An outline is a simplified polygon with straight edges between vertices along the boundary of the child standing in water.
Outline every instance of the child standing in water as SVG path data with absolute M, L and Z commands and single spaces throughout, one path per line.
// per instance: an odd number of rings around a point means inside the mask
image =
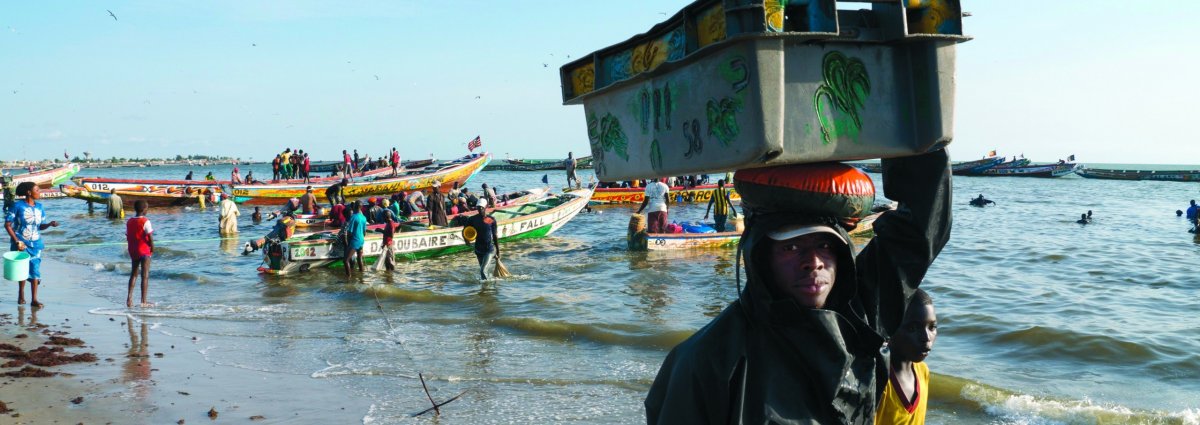
M 131 273 L 128 282 L 127 307 L 132 307 L 132 299 L 135 281 L 140 269 L 141 279 L 141 306 L 145 307 L 150 305 L 147 301 L 148 276 L 153 248 L 153 229 L 151 223 L 145 215 L 148 204 L 143 200 L 137 200 L 134 206 L 136 216 L 127 220 L 126 231 L 128 250 L 132 263 Z
M 930 371 L 924 361 L 928 356 L 937 337 L 937 321 L 931 298 L 924 290 L 917 289 L 909 303 L 902 323 L 890 340 L 889 345 L 891 352 L 887 385 L 880 399 L 880 405 L 876 412 L 875 423 L 880 425 L 895 424 L 924 424 L 929 394 Z

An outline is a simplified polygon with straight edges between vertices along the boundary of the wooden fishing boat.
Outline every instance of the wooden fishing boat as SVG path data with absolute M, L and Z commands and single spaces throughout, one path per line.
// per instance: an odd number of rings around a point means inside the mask
M 549 235 L 567 223 L 587 205 L 591 191 L 581 190 L 513 208 L 495 211 L 492 216 L 497 219 L 497 229 L 500 242 L 504 243 L 522 239 L 539 238 Z M 336 267 L 342 265 L 343 249 L 337 242 L 337 232 L 329 231 L 294 236 L 277 245 L 269 244 L 263 249 L 266 265 L 257 269 L 262 273 L 276 275 L 287 275 L 322 267 Z M 441 227 L 419 222 L 397 223 L 393 243 L 396 258 L 412 260 L 469 251 L 474 247 L 462 237 L 463 225 Z M 375 263 L 383 252 L 381 225 L 370 226 L 363 249 L 364 263 Z
M 1078 175 L 1085 178 L 1100 179 L 1125 180 L 1149 180 L 1189 182 L 1200 181 L 1200 170 L 1132 170 L 1102 169 L 1086 167 L 1081 167 L 1073 171 Z
M 853 163 L 852 165 L 856 167 L 865 172 L 874 173 L 882 173 L 882 165 L 881 161 L 876 163 Z
M 33 182 L 40 188 L 52 188 L 68 180 L 80 171 L 80 166 L 73 163 L 69 163 L 61 167 L 36 171 L 12 176 L 12 184 L 15 185 L 26 182 Z
M 213 192 L 207 189 L 185 188 L 186 189 L 166 190 L 151 192 L 116 190 L 116 194 L 120 196 L 124 209 L 132 209 L 136 201 L 141 200 L 146 201 L 149 207 L 171 207 L 195 205 L 203 206 L 213 196 Z M 68 196 L 95 203 L 106 203 L 111 192 L 90 191 L 86 187 L 61 185 L 60 190 Z
M 38 193 L 39 199 L 61 199 L 69 197 L 61 191 L 55 188 L 51 188 L 43 189 L 39 188 Z M 0 201 L 4 200 L 4 195 L 2 191 L 0 191 Z
M 741 231 L 728 231 L 712 233 L 647 233 L 645 250 L 660 251 L 695 249 L 730 248 L 735 247 L 740 240 Z M 873 222 L 885 211 L 880 211 L 863 218 L 849 234 L 852 238 L 857 237 L 868 237 L 873 235 Z M 734 226 L 734 223 L 728 223 L 727 226 Z M 630 238 L 635 237 L 631 233 Z
M 982 159 L 954 164 L 950 167 L 953 175 L 975 175 L 985 170 L 999 165 L 1005 161 L 1005 157 L 990 157 Z
M 343 195 L 348 199 L 353 199 L 398 193 L 403 191 L 422 190 L 430 188 L 435 181 L 449 187 L 456 183 L 463 184 L 483 168 L 491 158 L 489 153 L 469 155 L 454 161 L 418 170 L 410 170 L 397 177 L 389 177 L 363 181 L 353 181 L 343 189 Z M 309 184 L 300 183 L 294 184 L 233 185 L 231 191 L 235 202 L 251 205 L 279 205 L 291 198 L 298 198 L 304 194 Z M 327 202 L 324 190 L 314 190 L 314 194 L 320 202 Z M 385 173 L 390 173 L 391 169 L 385 169 Z
M 111 189 L 134 191 L 145 191 L 154 192 L 166 190 L 181 190 L 185 188 L 193 188 L 219 190 L 232 184 L 231 180 L 197 180 L 153 179 L 130 179 L 99 177 L 85 177 L 73 179 L 75 183 L 92 191 L 101 192 L 106 192 Z M 342 180 L 341 175 L 329 177 L 316 177 L 310 178 L 308 184 L 302 179 L 281 180 L 270 184 L 286 184 L 322 186 L 326 186 Z M 353 176 L 355 180 L 368 180 L 390 175 L 391 169 L 380 169 Z M 248 186 L 263 185 L 269 184 L 261 181 Z
M 993 168 L 984 170 L 978 175 L 985 176 L 1035 177 L 1050 178 L 1065 176 L 1072 173 L 1076 165 L 1073 163 L 1059 163 L 1057 164 L 1035 165 L 1001 168 Z
M 643 201 L 645 188 L 596 188 L 592 197 L 592 202 L 599 204 L 637 204 Z M 711 199 L 716 188 L 715 184 L 690 187 L 674 186 L 669 189 L 668 196 L 668 203 L 706 203 Z M 732 185 L 726 185 L 726 189 L 732 201 L 740 201 L 740 196 Z M 568 192 L 572 188 L 567 188 L 563 190 Z
M 540 200 L 547 197 L 550 191 L 546 188 L 534 188 L 526 190 L 510 193 L 505 196 L 506 201 L 501 201 L 497 206 L 487 209 L 491 211 L 522 205 Z M 320 214 L 294 214 L 296 227 L 325 227 L 329 226 L 329 218 L 327 213 Z M 408 216 L 408 221 L 428 221 L 428 211 L 421 211 Z M 465 212 L 460 214 L 454 214 L 448 215 L 449 220 L 457 216 L 468 213 Z
M 560 170 L 565 170 L 565 165 L 564 160 L 531 160 L 507 159 L 502 163 L 489 164 L 484 171 L 537 171 Z M 576 158 L 577 169 L 587 168 L 591 167 L 592 160 L 591 156 Z

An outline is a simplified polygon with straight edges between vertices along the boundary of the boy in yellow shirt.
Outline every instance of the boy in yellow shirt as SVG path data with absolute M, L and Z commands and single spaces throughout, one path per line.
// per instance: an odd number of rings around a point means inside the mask
M 929 354 L 937 335 L 937 321 L 931 298 L 924 290 L 917 289 L 909 303 L 902 323 L 890 340 L 889 345 L 891 352 L 889 367 L 889 379 L 880 400 L 880 405 L 876 412 L 875 421 L 876 425 L 899 424 L 924 424 L 929 394 L 930 371 L 924 361 Z

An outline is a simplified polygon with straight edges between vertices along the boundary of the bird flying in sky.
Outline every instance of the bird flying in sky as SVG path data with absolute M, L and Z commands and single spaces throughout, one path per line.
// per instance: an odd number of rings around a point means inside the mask
M 106 10 L 110 16 L 115 20 L 113 21 L 118 21 L 118 19 L 112 11 L 106 9 Z

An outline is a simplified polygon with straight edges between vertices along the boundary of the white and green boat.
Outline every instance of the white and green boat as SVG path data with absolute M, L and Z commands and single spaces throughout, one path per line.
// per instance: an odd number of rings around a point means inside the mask
M 585 189 L 510 208 L 498 209 L 490 214 L 496 219 L 500 243 L 548 236 L 563 226 L 587 206 L 591 193 Z M 258 269 L 262 274 L 285 275 L 308 271 L 314 268 L 343 266 L 343 247 L 337 240 L 337 233 L 332 231 L 297 235 L 274 246 L 269 245 L 264 248 L 265 265 Z M 393 245 L 396 258 L 413 260 L 471 251 L 474 247 L 463 238 L 464 227 L 453 225 L 445 227 L 434 226 L 420 222 L 407 222 L 398 224 L 394 236 Z M 370 226 L 363 248 L 364 263 L 375 263 L 383 253 L 381 226 Z

